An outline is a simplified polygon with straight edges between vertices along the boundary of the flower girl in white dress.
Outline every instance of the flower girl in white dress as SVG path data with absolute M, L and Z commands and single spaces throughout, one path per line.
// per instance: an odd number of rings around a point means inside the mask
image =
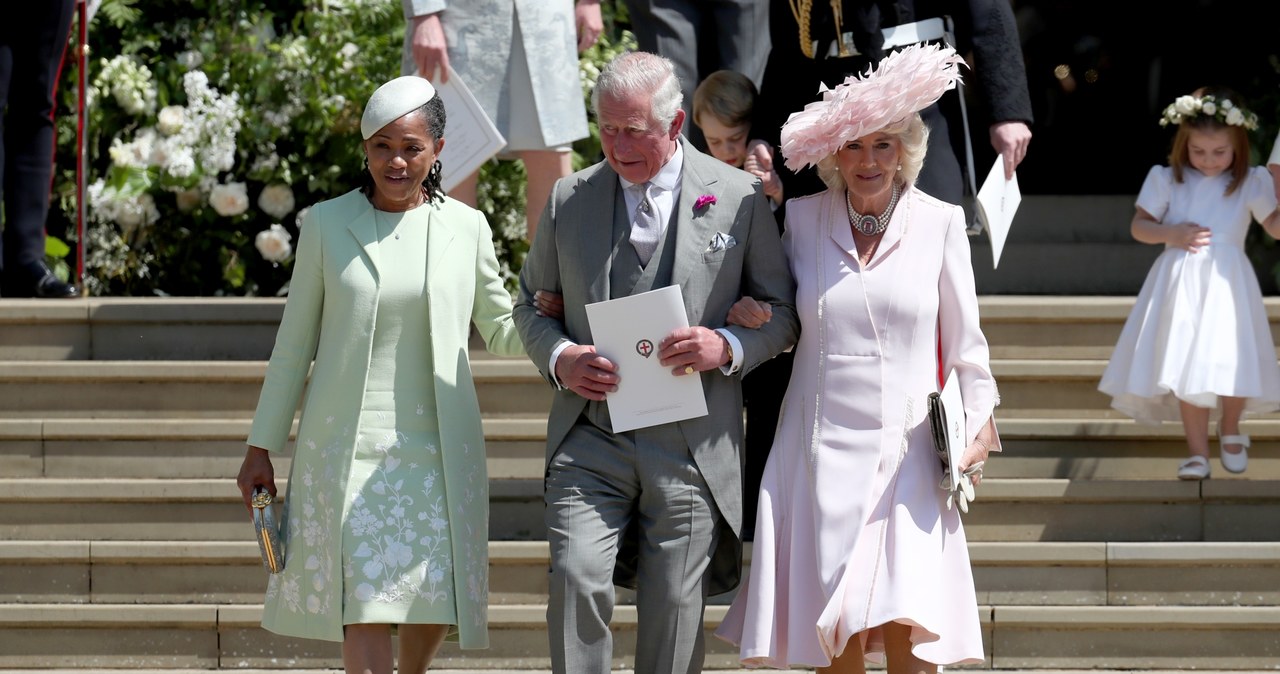
M 1249 131 L 1257 126 L 1256 116 L 1244 108 L 1239 97 L 1227 89 L 1203 88 L 1168 105 L 1160 123 L 1177 127 L 1168 166 L 1152 167 L 1138 196 L 1131 232 L 1138 241 L 1166 246 L 1151 268 L 1098 387 L 1113 398 L 1112 406 L 1144 423 L 1181 420 L 1190 454 L 1176 472 L 1180 479 L 1197 480 L 1209 477 L 1209 423 L 1217 417 L 1222 467 L 1235 474 L 1246 470 L 1249 438 L 1238 431 L 1242 415 L 1280 410 L 1280 370 L 1258 281 L 1243 247 L 1248 229 L 1256 219 L 1271 236 L 1280 238 L 1280 212 L 1276 208 L 1280 187 L 1280 165 L 1275 180 L 1264 167 L 1249 167 Z

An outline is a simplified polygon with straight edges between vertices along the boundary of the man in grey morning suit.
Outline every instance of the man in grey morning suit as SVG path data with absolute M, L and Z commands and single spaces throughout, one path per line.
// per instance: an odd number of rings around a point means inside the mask
M 593 95 L 606 160 L 557 182 L 520 276 L 520 296 L 513 313 L 530 358 L 557 389 L 548 423 L 545 513 L 551 552 L 549 627 L 553 671 L 607 673 L 612 661 L 611 622 L 615 584 L 638 588 L 636 672 L 699 672 L 703 663 L 703 614 L 706 596 L 735 588 L 740 575 L 742 374 L 794 344 L 798 333 L 793 284 L 774 221 L 758 180 L 695 150 L 679 133 L 684 121 L 679 84 L 667 59 L 646 52 L 622 54 L 603 70 Z M 595 352 L 584 305 L 674 284 L 681 287 L 690 328 L 675 331 L 658 345 L 660 361 L 678 376 L 701 376 L 709 414 L 699 418 L 613 434 L 605 397 L 626 374 Z M 744 294 L 771 302 L 774 318 L 759 330 L 722 327 L 731 305 Z M 643 206 L 658 211 L 657 247 L 645 246 L 631 226 Z M 563 294 L 564 322 L 538 315 L 534 298 L 536 288 Z

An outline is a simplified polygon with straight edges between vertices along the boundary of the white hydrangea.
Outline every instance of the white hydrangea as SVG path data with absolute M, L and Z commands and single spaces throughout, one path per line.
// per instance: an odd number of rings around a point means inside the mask
M 289 186 L 281 183 L 275 183 L 265 187 L 260 194 L 258 201 L 258 205 L 261 210 L 276 219 L 283 219 L 288 213 L 292 212 L 295 206 L 295 197 Z
M 113 138 L 108 153 L 114 165 L 123 168 L 144 168 L 153 165 L 152 158 L 155 152 L 157 136 L 154 128 L 148 127 L 139 131 L 132 141 L 124 142 L 119 137 Z
M 210 191 L 209 202 L 212 208 L 220 215 L 226 217 L 232 217 L 240 215 L 247 211 L 249 204 L 246 185 L 242 182 L 232 182 L 234 183 L 219 184 Z
M 171 105 L 161 109 L 157 115 L 157 126 L 160 132 L 166 136 L 170 136 L 181 130 L 185 123 L 186 110 L 183 106 Z
M 337 54 L 343 58 L 340 70 L 344 72 L 350 71 L 354 66 L 353 58 L 359 53 L 359 47 L 353 43 L 347 41 Z
M 203 55 L 199 52 L 194 50 L 190 50 L 179 53 L 176 58 L 177 62 L 186 70 L 193 70 L 202 66 L 204 62 Z
M 288 259 L 292 253 L 291 234 L 279 224 L 272 224 L 270 228 L 259 232 L 255 238 L 255 246 L 264 259 L 276 263 L 282 262 Z
M 186 114 L 187 122 L 174 138 L 181 138 L 193 151 L 198 165 L 204 173 L 216 173 L 231 170 L 234 165 L 236 150 L 236 136 L 240 130 L 243 112 L 235 93 L 223 95 L 209 86 L 208 77 L 203 71 L 193 70 L 183 75 L 183 87 L 188 99 Z
M 250 169 L 250 174 L 268 174 L 278 168 L 280 164 L 280 157 L 273 149 L 258 155 L 255 159 Z
M 123 193 L 113 186 L 108 185 L 100 178 L 88 187 L 88 202 L 91 214 L 98 222 L 118 224 L 125 238 L 130 238 L 139 227 L 149 226 L 159 220 L 159 211 L 151 194 L 145 192 L 135 195 Z
M 151 114 L 155 109 L 157 93 L 151 70 L 133 57 L 126 55 L 119 55 L 109 60 L 100 60 L 101 70 L 94 82 L 94 88 L 105 93 L 109 91 L 118 105 L 129 114 L 136 115 Z
M 155 223 L 159 220 L 159 214 L 153 195 L 144 192 L 131 199 L 123 199 L 119 201 L 116 216 L 116 221 L 121 227 L 126 239 L 130 239 L 137 228 Z
M 197 168 L 194 154 L 190 147 L 180 146 L 170 143 L 164 143 L 168 152 L 161 169 L 168 175 L 181 180 L 195 175 Z

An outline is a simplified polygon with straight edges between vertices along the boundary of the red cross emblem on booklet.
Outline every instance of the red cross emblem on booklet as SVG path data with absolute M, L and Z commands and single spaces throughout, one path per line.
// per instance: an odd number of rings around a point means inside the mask
M 635 348 L 637 353 L 646 358 L 650 357 L 654 349 L 653 343 L 647 339 L 641 339 L 636 344 Z

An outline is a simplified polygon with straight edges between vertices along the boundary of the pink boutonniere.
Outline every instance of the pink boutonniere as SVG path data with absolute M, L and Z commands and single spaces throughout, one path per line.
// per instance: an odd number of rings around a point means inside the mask
M 701 211 L 711 205 L 713 205 L 718 201 L 714 195 L 706 194 L 698 197 L 695 202 L 694 207 L 694 211 Z

